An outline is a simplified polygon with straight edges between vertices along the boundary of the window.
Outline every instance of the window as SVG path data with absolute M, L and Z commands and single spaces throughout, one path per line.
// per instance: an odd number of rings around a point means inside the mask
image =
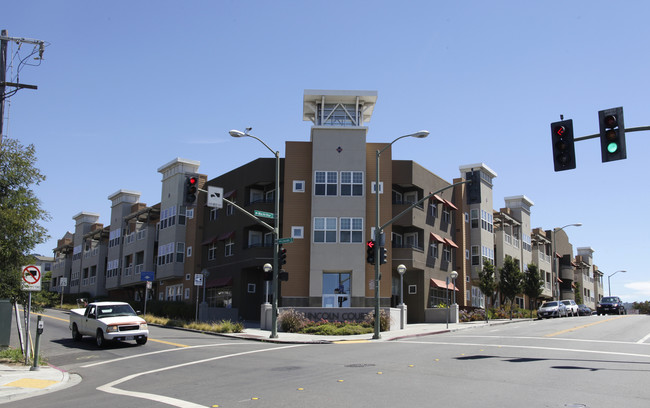
M 216 243 L 212 243 L 208 248 L 208 260 L 212 260 L 216 259 L 216 255 L 217 245 Z
M 320 196 L 337 196 L 337 185 L 338 181 L 337 172 L 329 171 L 315 171 L 315 195 Z
M 263 202 L 264 198 L 264 193 L 262 190 L 252 189 L 250 191 L 250 202 L 251 204 L 259 202 Z
M 493 232 L 493 215 L 487 211 L 481 210 L 481 228 L 489 232 Z
M 357 171 L 342 171 L 341 174 L 341 196 L 363 196 L 363 172 Z
M 392 235 L 392 246 L 396 248 L 402 248 L 403 246 L 403 236 L 400 234 L 393 232 Z M 374 236 L 373 234 L 373 238 L 374 240 Z
M 190 299 L 190 288 L 185 288 L 184 299 Z
M 323 273 L 323 280 L 322 307 L 349 307 L 351 299 L 351 273 L 347 272 L 342 273 Z
M 183 263 L 184 261 L 185 250 L 185 246 L 184 242 L 178 242 L 176 246 L 176 262 Z
M 211 208 L 209 214 L 209 219 L 210 221 L 214 221 L 217 220 L 218 216 L 218 209 L 216 208 Z
M 296 239 L 300 239 L 304 238 L 304 227 L 300 226 L 292 226 L 291 229 L 291 237 Z
M 439 257 L 438 248 L 438 242 L 434 242 L 430 244 L 430 255 L 435 259 L 437 259 Z
M 432 202 L 429 205 L 429 212 L 431 217 L 436 218 L 438 217 L 437 204 L 438 203 Z
M 263 245 L 263 233 L 260 231 L 249 231 L 248 238 L 248 246 L 249 248 L 254 247 L 259 247 Z
M 479 224 L 479 213 L 478 209 L 472 209 L 470 212 L 471 229 L 472 228 L 478 228 Z
M 418 234 L 416 233 L 406 233 L 405 235 L 404 233 L 405 243 L 405 247 L 408 248 L 418 248 Z
M 449 223 L 451 218 L 450 215 L 450 211 L 445 207 L 443 208 L 442 217 L 442 223 L 448 224 Z
M 451 247 L 447 245 L 443 245 L 443 257 L 444 261 L 449 262 L 451 261 Z
M 417 202 L 418 202 L 418 196 L 417 191 L 412 191 L 404 193 L 404 202 L 409 204 L 413 204 Z
M 293 183 L 293 192 L 304 192 L 305 190 L 305 181 L 303 180 L 294 180 Z
M 314 242 L 319 243 L 332 243 L 336 242 L 336 235 L 337 219 L 333 217 L 315 217 L 314 220 Z
M 363 218 L 340 218 L 340 243 L 361 243 L 363 240 Z
M 374 195 L 376 192 L 376 182 L 373 181 L 371 184 L 371 191 Z M 383 194 L 383 182 L 380 181 L 379 184 L 379 193 L 382 194 Z
M 192 247 L 190 246 L 188 246 L 186 251 L 186 255 L 187 257 L 191 257 L 192 255 Z
M 227 204 L 226 211 L 226 215 L 229 216 L 233 215 L 234 213 L 234 209 L 235 209 L 234 205 L 230 204 Z
M 234 246 L 234 239 L 232 238 L 230 238 L 226 240 L 225 245 L 225 257 L 234 255 L 234 250 L 233 252 Z
M 477 266 L 481 264 L 481 256 L 479 248 L 479 246 L 472 246 L 471 249 L 471 264 Z

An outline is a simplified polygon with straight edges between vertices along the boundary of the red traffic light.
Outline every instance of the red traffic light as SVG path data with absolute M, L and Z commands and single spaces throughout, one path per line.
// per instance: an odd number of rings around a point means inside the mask
M 566 128 L 563 126 L 558 126 L 554 128 L 554 132 L 557 136 L 562 137 L 566 131 Z
M 195 185 L 197 183 L 198 179 L 195 177 L 191 177 L 188 179 L 188 183 L 191 185 Z
M 367 244 L 368 248 L 374 248 L 375 244 L 375 242 L 373 241 L 368 241 Z

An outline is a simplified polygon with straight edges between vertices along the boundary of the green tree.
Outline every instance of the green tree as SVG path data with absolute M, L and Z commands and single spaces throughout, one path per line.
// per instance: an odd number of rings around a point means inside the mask
M 510 319 L 512 319 L 512 315 L 513 303 L 516 296 L 521 293 L 522 289 L 523 274 L 521 273 L 518 260 L 514 259 L 510 256 L 506 256 L 503 267 L 499 269 L 500 276 L 499 287 L 501 293 L 504 298 L 510 302 Z
M 486 321 L 488 321 L 488 298 L 491 304 L 494 304 L 494 300 L 495 292 L 497 288 L 497 284 L 495 278 L 495 269 L 493 264 L 489 260 L 485 260 L 482 269 L 479 273 L 479 288 L 485 297 L 486 304 L 485 305 L 485 311 Z
M 7 298 L 24 304 L 27 297 L 26 293 L 21 290 L 21 274 L 20 267 L 27 264 L 30 258 L 29 254 L 35 247 L 49 238 L 46 229 L 39 223 L 50 219 L 49 214 L 41 207 L 41 203 L 32 189 L 32 185 L 38 185 L 46 179 L 35 166 L 36 159 L 34 146 L 30 145 L 26 147 L 13 139 L 4 139 L 0 148 L 0 283 L 0 298 Z
M 581 286 L 580 282 L 574 282 L 575 288 L 575 292 L 574 290 L 575 296 L 575 301 L 577 304 L 581 304 L 584 303 L 582 293 Z
M 527 271 L 524 273 L 522 289 L 524 294 L 529 297 L 530 315 L 532 317 L 533 304 L 534 304 L 542 293 L 543 289 L 544 281 L 541 279 L 538 268 L 534 263 L 527 264 Z

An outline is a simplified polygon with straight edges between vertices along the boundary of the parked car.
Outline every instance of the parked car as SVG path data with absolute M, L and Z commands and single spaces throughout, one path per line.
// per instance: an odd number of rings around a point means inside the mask
M 554 317 L 559 317 L 568 316 L 566 306 L 562 302 L 556 301 L 548 301 L 541 305 L 537 312 L 538 318 L 540 319 Z
M 593 311 L 592 309 L 584 304 L 580 304 L 579 306 L 578 304 L 578 312 L 579 316 L 588 316 L 592 315 Z
M 569 314 L 572 316 L 577 316 L 579 311 L 579 307 L 578 306 L 574 300 L 561 300 L 561 301 L 566 307 L 568 315 Z
M 627 313 L 622 301 L 619 297 L 615 296 L 603 297 L 598 304 L 597 309 L 597 315 L 606 314 L 617 314 L 622 315 Z

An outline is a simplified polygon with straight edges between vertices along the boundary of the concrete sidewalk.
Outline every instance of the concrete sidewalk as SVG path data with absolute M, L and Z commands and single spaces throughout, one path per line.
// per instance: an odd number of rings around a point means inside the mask
M 380 339 L 373 339 L 373 333 L 360 335 L 338 336 L 327 336 L 278 332 L 278 338 L 270 339 L 271 331 L 267 330 L 262 330 L 257 327 L 248 327 L 241 333 L 219 334 L 219 336 L 259 341 L 279 343 L 314 344 L 332 344 L 342 342 L 367 342 L 390 341 L 451 332 L 481 327 L 527 321 L 531 319 L 517 319 L 513 320 L 497 320 L 460 323 L 409 324 L 405 329 L 385 332 L 381 333 Z M 52 366 L 42 366 L 33 372 L 29 366 L 4 364 L 0 364 L 0 404 L 3 404 L 64 389 L 75 385 L 81 382 L 81 377 Z

